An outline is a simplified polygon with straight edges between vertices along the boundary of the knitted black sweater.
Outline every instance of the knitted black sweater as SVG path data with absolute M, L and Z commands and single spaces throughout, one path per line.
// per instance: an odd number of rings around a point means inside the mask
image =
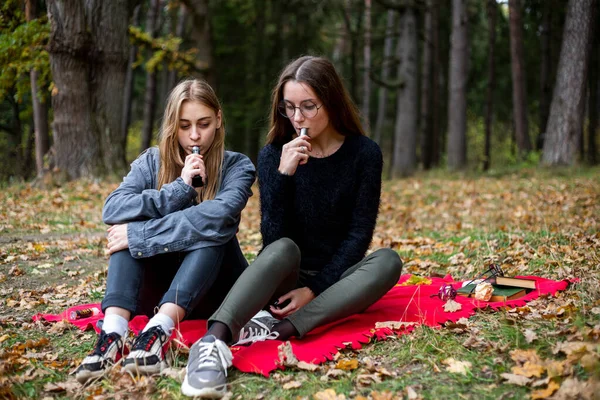
M 258 162 L 258 176 L 261 205 L 261 230 L 264 247 L 283 237 L 291 238 L 301 249 L 301 270 L 320 271 L 308 280 L 307 285 L 317 296 L 337 281 L 344 272 L 363 258 L 372 239 L 377 217 L 381 193 L 382 155 L 379 147 L 375 142 L 364 136 L 347 137 L 339 150 L 327 158 L 310 158 L 307 164 L 298 166 L 296 173 L 292 176 L 281 175 L 278 171 L 281 154 L 281 146 L 267 145 L 260 152 Z

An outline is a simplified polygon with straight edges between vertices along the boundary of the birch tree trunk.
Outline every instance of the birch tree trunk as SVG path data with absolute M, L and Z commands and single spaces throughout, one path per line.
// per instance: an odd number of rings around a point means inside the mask
M 596 5 L 596 0 L 569 0 L 555 87 L 544 145 L 542 162 L 546 165 L 572 165 L 575 161 L 577 146 L 578 135 L 582 127 L 585 108 L 585 97 L 588 63 L 593 25 L 593 17 Z
M 34 68 L 30 72 L 30 78 L 32 94 L 33 118 L 35 145 L 36 172 L 38 177 L 42 176 L 43 172 L 43 165 L 44 157 L 49 149 L 48 111 L 47 104 L 40 96 L 37 82 L 39 73 Z M 31 21 L 37 18 L 36 0 L 26 0 L 26 20 Z
M 466 165 L 466 92 L 468 61 L 468 47 L 467 14 L 466 0 L 452 0 L 452 25 L 450 59 L 448 88 L 449 86 L 448 119 L 447 162 L 449 168 L 452 170 L 463 169 Z

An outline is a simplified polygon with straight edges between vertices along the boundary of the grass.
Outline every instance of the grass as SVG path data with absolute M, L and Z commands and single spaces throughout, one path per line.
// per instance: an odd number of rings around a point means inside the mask
M 230 399 L 320 399 L 329 388 L 342 398 L 392 399 L 416 397 L 426 399 L 496 399 L 545 398 L 543 391 L 555 383 L 562 391 L 574 384 L 584 398 L 600 380 L 600 192 L 599 169 L 543 170 L 532 168 L 500 173 L 447 175 L 438 171 L 384 184 L 380 216 L 372 247 L 393 247 L 405 262 L 404 272 L 424 276 L 451 274 L 456 280 L 476 276 L 490 262 L 497 262 L 510 275 L 531 274 L 553 279 L 581 278 L 580 282 L 554 297 L 540 298 L 519 309 L 478 312 L 464 324 L 450 324 L 439 329 L 418 327 L 411 333 L 364 345 L 360 350 L 342 349 L 335 360 L 324 364 L 315 372 L 291 369 L 273 372 L 269 378 L 230 370 Z M 107 260 L 101 211 L 103 200 L 116 186 L 117 182 L 77 182 L 45 192 L 21 183 L 3 188 L 0 198 L 0 398 L 182 398 L 177 376 L 150 377 L 132 382 L 115 372 L 107 378 L 82 388 L 64 387 L 72 371 L 93 346 L 94 335 L 57 325 L 33 323 L 30 316 L 38 312 L 59 312 L 70 305 L 101 301 L 105 289 Z M 252 261 L 260 248 L 258 197 L 252 196 L 241 220 L 239 240 L 247 260 Z M 546 371 L 523 386 L 508 383 L 501 374 L 512 373 L 526 351 L 535 351 Z M 327 377 L 343 361 L 357 360 L 356 368 L 343 370 L 339 376 Z M 558 351 L 566 343 L 589 343 L 592 350 Z M 450 359 L 470 364 L 463 374 L 448 371 Z M 173 367 L 184 368 L 188 354 L 178 349 Z M 551 361 L 562 367 L 564 371 L 549 378 Z

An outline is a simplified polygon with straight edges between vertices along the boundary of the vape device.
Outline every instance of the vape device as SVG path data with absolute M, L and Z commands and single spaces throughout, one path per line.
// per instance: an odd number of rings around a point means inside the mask
M 203 185 L 203 183 L 201 175 L 197 175 L 192 178 L 192 187 L 196 188 L 198 187 L 202 187 Z M 200 154 L 200 150 L 198 146 L 193 146 L 192 151 L 193 154 Z
M 308 128 L 301 128 L 300 131 L 300 136 L 307 136 L 307 132 Z

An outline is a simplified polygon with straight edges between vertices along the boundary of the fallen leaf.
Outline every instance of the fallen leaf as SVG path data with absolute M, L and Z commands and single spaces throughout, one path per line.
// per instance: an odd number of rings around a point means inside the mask
M 410 386 L 406 386 L 405 389 L 408 399 L 409 400 L 416 400 L 420 399 L 420 397 L 414 389 Z
M 293 380 L 284 384 L 283 387 L 284 390 L 288 390 L 301 387 L 302 385 L 302 383 L 298 381 Z
M 393 400 L 394 398 L 394 393 L 390 391 L 379 392 L 377 391 L 372 391 L 370 395 L 373 400 Z
M 512 372 L 517 375 L 520 375 L 528 377 L 541 377 L 545 371 L 545 367 L 538 364 L 532 363 L 528 361 L 522 366 L 516 366 L 512 367 Z
M 391 321 L 387 321 L 383 322 L 376 322 L 375 327 L 377 329 L 384 328 L 388 328 L 393 330 L 397 330 L 402 329 L 416 325 L 416 322 Z
M 296 368 L 303 370 L 311 371 L 312 372 L 320 368 L 318 367 L 320 366 L 310 363 L 308 363 L 304 361 L 300 361 L 296 364 Z
M 472 363 L 468 361 L 460 361 L 453 358 L 449 358 L 442 361 L 442 363 L 447 365 L 446 370 L 451 373 L 456 373 L 461 374 L 466 376 L 470 370 Z
M 298 363 L 298 358 L 294 355 L 292 347 L 290 342 L 286 340 L 286 342 L 278 346 L 278 358 L 279 356 L 278 364 L 290 367 L 295 367 Z
M 341 360 L 336 364 L 335 368 L 341 370 L 347 371 L 352 370 L 354 370 L 358 368 L 358 360 L 356 359 L 352 359 L 350 360 Z
M 344 400 L 346 399 L 345 395 L 341 394 L 338 395 L 333 389 L 325 389 L 327 390 L 317 392 L 313 395 L 313 399 L 316 400 Z
M 424 285 L 430 285 L 432 282 L 432 280 L 426 277 L 420 277 L 416 275 L 411 275 L 411 277 L 407 280 L 398 286 Z
M 511 359 L 520 365 L 524 365 L 528 361 L 534 364 L 540 364 L 542 363 L 541 359 L 537 353 L 535 349 L 526 350 L 518 349 L 510 351 Z
M 533 391 L 531 394 L 531 399 L 533 400 L 542 399 L 546 399 L 559 389 L 560 385 L 554 382 L 555 381 L 550 381 L 547 388 L 539 390 Z
M 502 373 L 501 376 L 502 378 L 506 379 L 508 384 L 514 384 L 520 386 L 525 386 L 529 384 L 529 383 L 533 380 L 522 375 L 518 375 L 510 373 Z
M 525 339 L 527 343 L 531 343 L 538 338 L 536 332 L 530 329 L 526 329 L 523 333 L 525 337 Z
M 454 300 L 450 299 L 444 304 L 444 311 L 447 312 L 454 312 L 458 311 L 462 309 L 462 305 Z

